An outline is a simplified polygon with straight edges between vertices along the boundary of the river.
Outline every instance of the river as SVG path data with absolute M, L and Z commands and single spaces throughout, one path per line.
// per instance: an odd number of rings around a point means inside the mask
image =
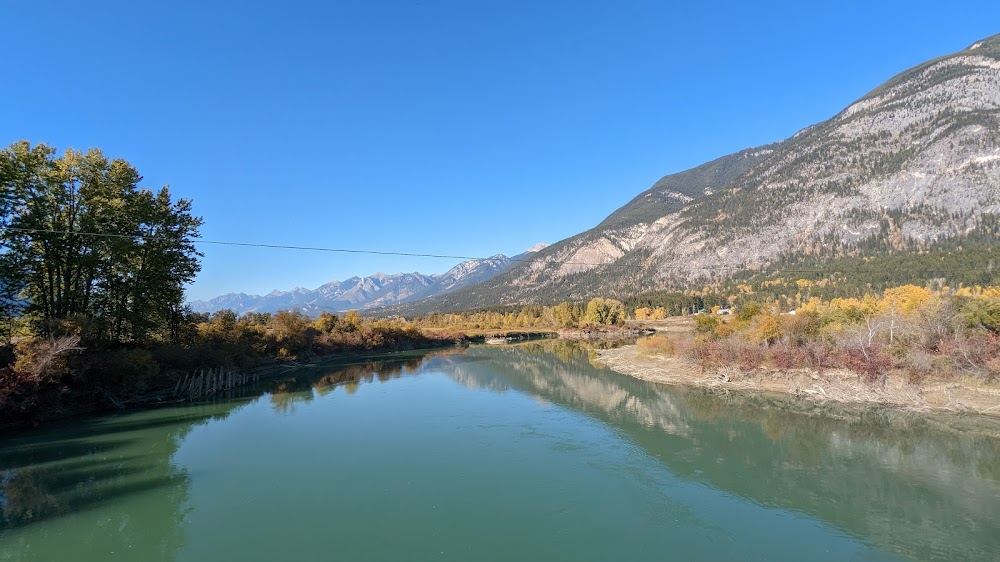
M 626 377 L 593 364 L 589 352 L 570 342 L 552 341 L 508 346 L 482 346 L 297 371 L 260 387 L 206 402 L 76 420 L 0 440 L 0 560 L 725 560 L 1000 560 L 1000 423 L 985 419 L 917 415 L 889 409 L 840 409 L 761 396 L 659 386 Z

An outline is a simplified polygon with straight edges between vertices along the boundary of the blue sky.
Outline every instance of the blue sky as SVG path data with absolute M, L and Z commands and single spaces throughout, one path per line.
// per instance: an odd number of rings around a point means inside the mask
M 807 3 L 543 2 L 358 1 L 344 2 L 40 2 L 6 2 L 3 21 L 4 81 L 0 91 L 0 144 L 26 139 L 63 149 L 96 147 L 134 163 L 151 187 L 169 184 L 176 195 L 193 199 L 195 212 L 205 218 L 204 239 L 462 255 L 516 254 L 540 241 L 553 242 L 589 228 L 663 176 L 740 149 L 779 140 L 831 116 L 897 72 L 1000 31 L 1000 2 L 867 2 Z M 204 246 L 203 271 L 188 293 L 194 299 L 229 292 L 258 293 L 384 271 L 444 272 L 455 261 Z

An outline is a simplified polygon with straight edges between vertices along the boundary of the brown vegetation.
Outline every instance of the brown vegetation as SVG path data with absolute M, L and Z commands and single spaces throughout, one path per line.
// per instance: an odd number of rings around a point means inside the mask
M 198 369 L 223 366 L 228 370 L 249 370 L 280 360 L 304 362 L 351 353 L 404 350 L 452 345 L 465 339 L 462 334 L 445 332 L 430 334 L 405 321 L 364 319 L 356 311 L 340 316 L 324 313 L 314 320 L 298 312 L 283 311 L 272 315 L 251 313 L 241 316 L 224 309 L 214 314 L 189 314 L 179 323 L 173 341 L 151 341 L 143 346 L 125 346 L 87 337 L 85 326 L 64 321 L 51 336 L 33 335 L 29 329 L 12 345 L 0 350 L 0 426 L 35 422 L 76 412 L 119 407 L 165 388 L 174 388 L 180 376 Z
M 677 351 L 677 346 L 674 339 L 664 334 L 656 334 L 649 337 L 637 340 L 637 346 L 639 353 L 646 355 L 662 355 L 671 357 L 675 355 Z
M 594 298 L 587 302 L 563 302 L 553 306 L 539 305 L 527 305 L 519 307 L 506 307 L 495 309 L 483 309 L 451 313 L 435 313 L 413 319 L 414 323 L 423 328 L 458 330 L 464 332 L 476 332 L 480 333 L 501 330 L 548 329 L 553 330 L 562 329 L 619 326 L 625 323 L 627 318 L 625 305 L 621 301 L 603 298 Z
M 811 299 L 792 314 L 780 314 L 768 303 L 746 303 L 732 318 L 711 314 L 696 315 L 690 333 L 660 335 L 638 342 L 636 360 L 648 362 L 650 357 L 661 356 L 660 364 L 687 374 L 682 378 L 712 382 L 737 383 L 746 386 L 799 393 L 825 399 L 918 403 L 926 402 L 928 393 L 942 392 L 941 405 L 956 402 L 949 397 L 967 390 L 979 397 L 977 410 L 1000 413 L 1000 388 L 995 389 L 1000 378 L 1000 289 L 932 290 L 910 285 L 886 290 L 879 298 L 868 296 L 863 298 Z M 650 378 L 650 365 L 637 370 L 626 361 L 618 366 L 624 371 Z

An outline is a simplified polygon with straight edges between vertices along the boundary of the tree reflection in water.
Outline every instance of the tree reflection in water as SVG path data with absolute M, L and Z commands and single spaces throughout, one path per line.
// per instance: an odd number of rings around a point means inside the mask
M 201 403 L 72 421 L 62 425 L 24 434 L 0 442 L 0 559 L 64 559 L 68 556 L 117 552 L 157 552 L 169 559 L 184 543 L 183 526 L 190 478 L 171 461 L 185 437 L 198 425 L 224 419 L 265 392 L 274 410 L 290 414 L 297 403 L 330 393 L 342 385 L 349 394 L 363 384 L 394 379 L 418 370 L 425 357 L 416 352 L 399 358 L 363 361 L 337 367 L 302 369 L 251 390 L 221 394 Z M 20 542 L 18 530 L 44 521 L 43 534 L 61 534 L 60 540 Z M 74 553 L 55 550 L 70 543 L 80 546 Z M 98 521 L 86 516 L 93 507 L 102 514 Z
M 726 393 L 649 384 L 594 365 L 588 349 L 573 342 L 549 340 L 512 346 L 485 346 L 426 356 L 415 354 L 295 371 L 258 389 L 268 392 L 262 408 L 289 415 L 298 404 L 343 390 L 346 395 L 366 386 L 420 373 L 441 373 L 464 386 L 498 393 L 515 392 L 597 420 L 664 467 L 672 480 L 684 480 L 765 506 L 805 514 L 870 543 L 911 558 L 987 559 L 1000 548 L 1000 467 L 1000 424 L 976 419 L 917 415 L 890 409 L 834 407 L 747 393 Z M 219 401 L 82 421 L 0 442 L 0 559 L 97 558 L 108 552 L 156 552 L 159 558 L 173 558 L 183 544 L 190 478 L 171 461 L 186 435 L 198 425 L 229 415 L 257 395 L 220 397 Z M 30 541 L 19 531 L 39 528 Z M 576 415 L 558 418 L 572 424 Z
M 462 350 L 446 350 L 425 354 L 416 352 L 397 357 L 375 359 L 340 365 L 299 369 L 276 381 L 273 386 L 269 398 L 273 411 L 283 414 L 293 414 L 297 404 L 311 402 L 315 396 L 327 396 L 341 386 L 348 395 L 355 394 L 361 385 L 376 382 L 383 383 L 407 375 L 416 373 L 429 357 L 441 357 L 460 352 Z
M 6 440 L 0 447 L 0 539 L 0 559 L 65 559 L 73 553 L 57 550 L 67 544 L 76 544 L 75 554 L 119 552 L 159 552 L 169 559 L 183 543 L 182 525 L 187 494 L 187 475 L 172 464 L 171 459 L 185 435 L 198 425 L 214 419 L 223 419 L 240 406 L 243 401 L 139 412 L 119 417 L 92 418 Z M 42 522 L 55 523 L 46 527 L 47 534 L 61 536 L 58 541 L 33 541 L 29 544 L 20 544 L 17 529 Z M 87 512 L 100 507 L 100 519 L 86 517 Z

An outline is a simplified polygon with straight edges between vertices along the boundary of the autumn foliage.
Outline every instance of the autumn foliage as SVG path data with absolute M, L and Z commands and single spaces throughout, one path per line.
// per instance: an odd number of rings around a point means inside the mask
M 250 313 L 238 315 L 228 309 L 211 314 L 189 314 L 179 323 L 175 341 L 148 343 L 142 347 L 111 345 L 81 337 L 82 327 L 66 322 L 50 336 L 28 335 L 19 336 L 15 345 L 1 349 L 4 354 L 0 363 L 0 426 L 16 422 L 35 421 L 75 411 L 120 407 L 123 403 L 160 388 L 173 386 L 178 376 L 197 369 L 225 367 L 229 369 L 244 370 L 271 363 L 276 359 L 302 362 L 342 353 L 404 350 L 451 345 L 464 338 L 461 334 L 442 332 L 428 334 L 413 324 L 400 319 L 368 319 L 353 311 L 340 316 L 324 312 L 314 319 L 296 311 L 283 311 L 273 314 Z
M 990 382 L 1000 376 L 1000 289 L 991 288 L 933 289 L 910 284 L 885 290 L 882 294 L 824 300 L 812 297 L 792 312 L 781 311 L 775 303 L 747 301 L 731 318 L 708 313 L 695 316 L 693 335 L 685 340 L 674 343 L 678 353 L 706 368 L 735 363 L 746 369 L 765 367 L 784 369 L 801 368 L 811 369 L 846 368 L 856 372 L 861 379 L 873 385 L 884 384 L 890 376 L 904 376 L 913 383 L 927 377 L 945 378 L 967 376 Z M 660 344 L 649 342 L 641 345 L 646 349 L 657 348 Z

